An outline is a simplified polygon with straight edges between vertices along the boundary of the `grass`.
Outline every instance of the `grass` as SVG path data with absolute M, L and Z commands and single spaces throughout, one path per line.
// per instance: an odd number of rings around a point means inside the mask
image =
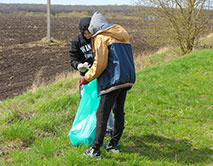
M 107 153 L 103 148 L 101 148 L 103 160 L 99 161 L 91 159 L 83 158 L 82 154 L 88 147 L 83 145 L 78 147 L 73 147 L 67 135 L 71 127 L 80 100 L 78 92 L 71 92 L 74 91 L 79 78 L 67 78 L 56 82 L 46 87 L 40 87 L 14 98 L 5 100 L 0 102 L 0 165 L 49 165 L 127 165 L 166 166 L 213 165 L 213 100 L 212 96 L 213 88 L 213 49 L 194 52 L 188 55 L 165 62 L 163 62 L 167 56 L 159 53 L 149 58 L 149 65 L 146 65 L 143 70 L 137 72 L 136 82 L 133 88 L 128 93 L 125 106 L 126 120 L 124 133 L 119 143 L 121 152 L 120 154 Z

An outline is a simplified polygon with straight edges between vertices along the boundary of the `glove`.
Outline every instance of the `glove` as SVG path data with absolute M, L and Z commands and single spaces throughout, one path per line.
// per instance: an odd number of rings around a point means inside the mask
M 83 73 L 87 71 L 91 65 L 87 64 L 89 63 L 87 62 L 83 63 L 78 64 L 77 68 L 79 70 L 77 71 L 83 72 Z
M 87 69 L 84 67 L 83 63 L 80 63 L 80 65 L 79 63 L 77 67 L 78 71 L 79 71 L 84 73 Z
M 81 77 L 80 84 L 80 86 L 88 84 L 90 82 L 88 82 L 83 78 L 85 77 Z

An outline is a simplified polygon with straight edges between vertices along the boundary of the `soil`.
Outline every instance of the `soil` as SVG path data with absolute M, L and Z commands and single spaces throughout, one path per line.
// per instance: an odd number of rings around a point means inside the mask
M 0 16 L 0 101 L 23 93 L 32 88 L 33 83 L 38 82 L 43 82 L 50 83 L 59 73 L 70 72 L 73 70 L 70 65 L 69 49 L 71 40 L 79 33 L 78 26 L 79 18 L 61 17 L 51 17 L 51 35 L 54 39 L 52 42 L 48 43 L 44 40 L 46 33 L 46 17 L 34 16 Z M 119 24 L 126 28 L 130 35 L 130 39 L 133 47 L 134 54 L 137 54 L 147 49 L 151 49 L 138 37 L 139 31 L 134 27 L 137 27 L 137 22 L 133 20 L 127 20 L 117 19 L 115 20 L 107 20 L 111 23 Z

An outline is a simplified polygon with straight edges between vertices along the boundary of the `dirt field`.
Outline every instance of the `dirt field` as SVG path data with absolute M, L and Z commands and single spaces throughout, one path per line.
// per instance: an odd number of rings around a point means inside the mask
M 32 87 L 33 82 L 38 81 L 47 83 L 54 79 L 55 76 L 63 72 L 67 72 L 71 71 L 69 53 L 70 42 L 73 37 L 77 35 L 79 31 L 78 28 L 79 18 L 57 17 L 52 17 L 51 22 L 52 30 L 51 35 L 54 39 L 61 42 L 57 42 L 47 45 L 42 40 L 46 35 L 46 17 L 32 16 L 25 17 L 17 16 L 0 16 L 0 100 L 15 96 L 24 92 Z M 111 23 L 116 23 L 125 27 L 130 34 L 132 44 L 135 55 L 148 47 L 138 38 L 137 26 L 135 21 L 131 20 L 107 20 Z

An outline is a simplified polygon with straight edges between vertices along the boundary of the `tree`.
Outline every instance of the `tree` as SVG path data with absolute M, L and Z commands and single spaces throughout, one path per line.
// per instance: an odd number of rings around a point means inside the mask
M 180 48 L 183 55 L 192 51 L 195 45 L 195 41 L 200 37 L 201 32 L 203 32 L 208 22 L 212 15 L 212 0 L 139 0 L 137 4 L 139 8 L 137 15 L 142 19 L 142 23 L 146 25 L 145 31 L 144 29 L 141 37 L 149 39 L 149 43 L 159 45 L 159 43 L 164 44 L 168 44 L 178 45 Z

